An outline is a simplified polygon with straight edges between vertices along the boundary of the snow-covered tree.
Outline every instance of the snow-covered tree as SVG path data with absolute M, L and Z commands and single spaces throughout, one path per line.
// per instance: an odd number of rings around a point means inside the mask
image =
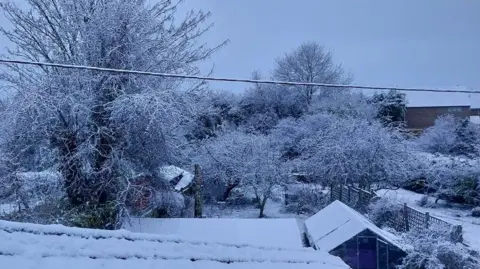
M 239 131 L 223 132 L 215 138 L 204 141 L 194 153 L 192 159 L 197 163 L 201 164 L 203 170 L 203 174 L 205 185 L 214 190 L 220 190 L 221 194 L 220 197 L 215 197 L 222 201 L 226 201 L 234 190 L 244 184 L 243 166 L 247 161 L 250 156 L 250 145 L 248 140 L 241 139 L 246 135 Z
M 285 124 L 280 124 L 276 130 L 276 137 L 283 137 L 284 154 L 294 152 L 297 158 L 292 161 L 297 167 L 312 174 L 318 182 L 326 184 L 358 184 L 364 187 L 380 186 L 384 184 L 391 185 L 399 185 L 414 176 L 416 162 L 409 145 L 400 135 L 384 128 L 378 123 L 352 118 L 343 118 L 327 113 L 320 113 L 308 116 L 296 121 L 290 121 Z
M 314 42 L 305 42 L 294 50 L 277 59 L 275 68 L 273 72 L 273 77 L 278 80 L 286 81 L 319 83 L 340 84 L 347 84 L 352 81 L 352 76 L 346 73 L 343 67 L 339 64 L 335 64 L 333 58 L 332 53 L 322 46 Z M 311 86 L 296 86 L 296 92 L 304 105 L 308 105 L 312 102 L 313 96 L 322 88 Z M 327 94 L 334 93 L 338 89 L 324 89 L 322 94 Z
M 2 117 L 3 130 L 9 130 L 7 142 L 8 149 L 15 157 L 15 152 L 24 152 L 19 147 L 28 148 L 37 145 L 45 145 L 54 150 L 57 156 L 57 163 L 64 181 L 69 200 L 72 205 L 95 204 L 101 205 L 111 201 L 123 205 L 122 194 L 129 185 L 127 171 L 150 172 L 163 163 L 175 161 L 184 136 L 184 127 L 196 111 L 195 103 L 201 84 L 181 84 L 178 80 L 154 77 L 144 77 L 121 74 L 42 67 L 32 67 L 9 65 L 2 78 L 18 93 Z M 210 48 L 198 43 L 198 39 L 210 28 L 206 23 L 210 13 L 190 11 L 183 20 L 176 21 L 177 4 L 163 0 L 149 6 L 145 0 L 126 1 L 118 0 L 95 1 L 87 0 L 30 0 L 25 10 L 10 2 L 0 4 L 6 18 L 13 24 L 13 29 L 1 29 L 2 33 L 17 46 L 9 52 L 12 57 L 26 60 L 83 65 L 111 68 L 187 74 L 196 74 L 200 71 L 195 64 L 210 56 L 218 47 Z M 21 143 L 12 144 L 13 140 L 20 139 Z M 178 91 L 182 86 L 190 91 Z
M 275 147 L 271 137 L 262 135 L 255 135 L 248 137 L 251 147 L 251 156 L 244 165 L 245 181 L 245 185 L 252 190 L 256 201 L 260 210 L 259 215 L 260 219 L 264 217 L 264 211 L 267 201 L 275 195 L 275 190 L 283 185 L 286 181 L 286 172 L 282 168 L 282 163 L 280 157 L 280 153 Z
M 275 188 L 280 186 L 284 181 L 285 177 L 280 158 L 280 153 L 275 146 L 271 137 L 260 134 L 255 134 L 238 131 L 234 131 L 219 135 L 216 139 L 212 139 L 202 146 L 204 149 L 198 155 L 198 162 L 202 164 L 204 175 L 204 179 L 208 185 L 208 181 L 215 183 L 211 185 L 220 185 L 223 189 L 223 194 L 220 198 L 224 201 L 228 199 L 233 190 L 240 188 L 244 191 L 245 195 L 252 194 L 260 210 L 259 216 L 263 218 L 265 205 L 270 198 L 274 195 Z
M 378 112 L 377 117 L 383 124 L 388 125 L 394 124 L 398 125 L 403 123 L 405 119 L 405 115 L 407 102 L 405 93 L 403 93 L 393 90 L 392 90 L 387 93 L 375 93 L 372 99 L 372 103 L 378 107 Z
M 435 125 L 427 129 L 417 141 L 420 148 L 428 152 L 433 153 L 461 155 L 469 155 L 478 153 L 478 145 L 480 142 L 478 138 L 480 131 L 477 125 L 471 123 L 468 119 L 460 120 L 451 115 L 444 115 L 435 120 Z
M 362 120 L 373 121 L 377 114 L 378 108 L 370 103 L 368 98 L 361 93 L 352 91 L 347 89 L 344 89 L 328 95 L 320 95 L 314 96 L 311 105 L 307 114 L 326 113 L 332 114 L 341 118 L 356 118 Z

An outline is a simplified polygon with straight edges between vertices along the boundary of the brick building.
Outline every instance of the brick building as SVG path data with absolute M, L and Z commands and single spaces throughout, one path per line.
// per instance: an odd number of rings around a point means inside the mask
M 470 105 L 456 105 L 454 106 L 435 106 L 413 107 L 407 107 L 405 115 L 405 120 L 407 128 L 414 131 L 417 130 L 423 130 L 434 125 L 435 121 L 438 117 L 443 115 L 450 114 L 456 117 L 461 118 L 467 118 L 471 116 L 471 112 Z
M 480 109 L 478 109 L 480 102 L 480 95 L 474 95 L 463 93 L 451 93 L 415 92 L 407 93 L 407 108 L 405 114 L 405 123 L 407 128 L 411 131 L 416 132 L 420 132 L 434 125 L 436 119 L 443 115 L 449 114 L 459 118 L 468 118 L 472 116 L 480 116 Z M 460 86 L 458 86 L 454 89 L 450 88 L 444 88 L 451 90 L 468 90 L 468 88 Z

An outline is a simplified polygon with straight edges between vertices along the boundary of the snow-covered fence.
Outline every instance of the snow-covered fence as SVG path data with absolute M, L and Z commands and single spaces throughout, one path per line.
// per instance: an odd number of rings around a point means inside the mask
M 432 216 L 427 212 L 422 212 L 410 207 L 405 203 L 402 209 L 395 215 L 389 216 L 389 220 L 387 222 L 391 227 L 401 232 L 405 232 L 414 229 L 435 226 L 442 226 L 452 230 L 452 238 L 460 242 L 462 241 L 462 225 L 454 225 L 438 218 Z M 374 193 L 351 186 L 339 185 L 332 185 L 330 188 L 330 195 L 331 201 L 338 200 L 363 213 L 373 199 L 377 199 L 381 198 Z
M 339 185 L 331 185 L 330 189 L 331 201 L 339 200 L 342 202 L 359 211 L 364 211 L 368 206 L 372 198 L 376 198 L 376 195 L 370 192 L 357 188 L 351 186 Z

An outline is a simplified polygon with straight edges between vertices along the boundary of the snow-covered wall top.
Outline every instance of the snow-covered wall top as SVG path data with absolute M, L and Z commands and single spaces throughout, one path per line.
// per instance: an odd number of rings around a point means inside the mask
M 124 229 L 134 232 L 167 235 L 173 235 L 194 240 L 209 242 L 219 242 L 240 245 L 248 245 L 265 247 L 288 248 L 302 248 L 302 240 L 296 219 L 234 219 L 216 218 L 192 219 L 178 218 L 166 219 L 144 218 L 135 218 L 125 223 Z

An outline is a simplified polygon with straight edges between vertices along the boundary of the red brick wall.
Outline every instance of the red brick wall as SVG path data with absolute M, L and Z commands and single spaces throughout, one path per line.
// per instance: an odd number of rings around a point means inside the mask
M 469 106 L 452 106 L 450 107 L 407 107 L 405 118 L 408 129 L 425 129 L 434 125 L 435 120 L 441 115 L 450 114 L 454 115 L 455 117 L 464 118 L 469 117 L 471 113 Z

